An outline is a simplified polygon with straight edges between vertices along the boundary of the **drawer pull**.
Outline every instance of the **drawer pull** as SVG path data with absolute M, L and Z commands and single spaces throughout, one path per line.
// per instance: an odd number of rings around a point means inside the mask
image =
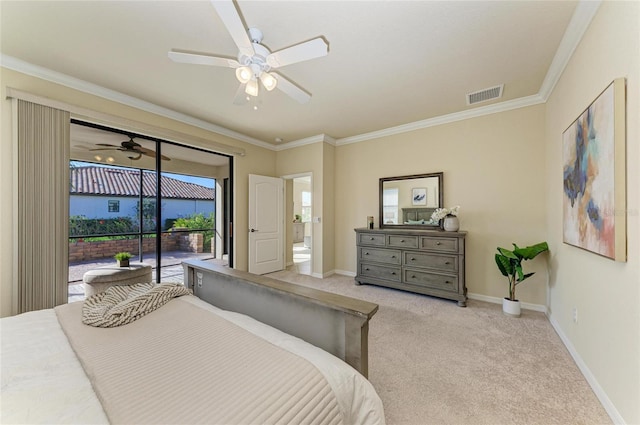
M 439 242 L 436 242 L 436 245 L 439 245 L 437 246 L 441 245 L 441 242 L 437 241 Z
M 390 257 L 393 259 L 394 259 L 397 257 L 394 255 Z
M 406 241 L 403 239 L 399 241 L 402 243 L 403 243 Z
M 369 252 L 365 252 L 365 255 L 369 255 Z
M 369 268 L 365 268 L 366 272 L 367 271 L 371 270 Z
M 412 275 L 411 278 L 414 279 L 417 277 L 414 275 Z
M 444 261 L 446 262 L 443 264 L 448 265 L 451 263 L 449 261 Z
M 411 258 L 410 261 L 415 261 L 416 259 L 415 258 Z
M 396 272 L 391 272 L 392 275 L 396 275 Z
M 372 241 L 376 239 L 373 237 L 370 238 L 371 242 Z
M 446 279 L 445 284 L 450 284 L 451 282 L 447 280 Z

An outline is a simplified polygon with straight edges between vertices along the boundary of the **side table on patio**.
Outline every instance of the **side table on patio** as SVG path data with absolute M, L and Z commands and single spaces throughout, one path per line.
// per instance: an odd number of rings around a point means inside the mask
M 152 267 L 144 263 L 131 263 L 129 267 L 105 266 L 90 270 L 83 274 L 83 279 L 86 297 L 105 291 L 108 287 L 119 285 L 127 285 L 137 283 L 148 282 L 152 282 Z

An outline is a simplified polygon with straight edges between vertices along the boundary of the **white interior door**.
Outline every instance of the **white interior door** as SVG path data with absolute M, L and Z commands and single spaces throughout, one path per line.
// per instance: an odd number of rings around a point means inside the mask
M 248 225 L 249 233 L 248 272 L 256 274 L 264 274 L 284 269 L 284 204 L 283 200 L 284 194 L 283 179 L 249 174 L 249 221 Z

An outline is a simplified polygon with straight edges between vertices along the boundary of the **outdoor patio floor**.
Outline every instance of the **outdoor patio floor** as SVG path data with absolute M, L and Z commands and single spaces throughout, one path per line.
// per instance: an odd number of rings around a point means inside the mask
M 163 252 L 162 257 L 161 278 L 161 282 L 183 282 L 183 273 L 182 260 L 195 259 L 208 261 L 224 265 L 228 264 L 227 260 L 218 260 L 213 258 L 211 253 L 196 253 L 180 251 L 174 251 L 170 252 Z M 85 299 L 83 280 L 84 273 L 90 270 L 100 267 L 114 264 L 115 260 L 111 258 L 106 258 L 89 261 L 72 263 L 69 264 L 69 293 L 68 302 L 80 301 Z M 156 262 L 155 255 L 147 254 L 143 259 L 143 263 L 151 265 L 154 270 L 153 275 L 155 281 L 155 274 Z M 137 263 L 138 257 L 133 257 L 136 259 L 131 263 Z

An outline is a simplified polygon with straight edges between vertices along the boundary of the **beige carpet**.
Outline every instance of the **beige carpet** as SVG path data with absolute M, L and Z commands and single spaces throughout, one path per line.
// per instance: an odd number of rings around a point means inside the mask
M 511 318 L 502 314 L 500 305 L 470 300 L 467 308 L 458 307 L 455 302 L 368 285 L 355 286 L 352 278 L 341 276 L 319 279 L 283 270 L 268 276 L 377 303 L 381 307 L 370 323 L 369 344 L 369 378 L 383 401 L 388 424 L 603 424 L 611 421 L 544 314 L 525 310 L 521 318 Z

